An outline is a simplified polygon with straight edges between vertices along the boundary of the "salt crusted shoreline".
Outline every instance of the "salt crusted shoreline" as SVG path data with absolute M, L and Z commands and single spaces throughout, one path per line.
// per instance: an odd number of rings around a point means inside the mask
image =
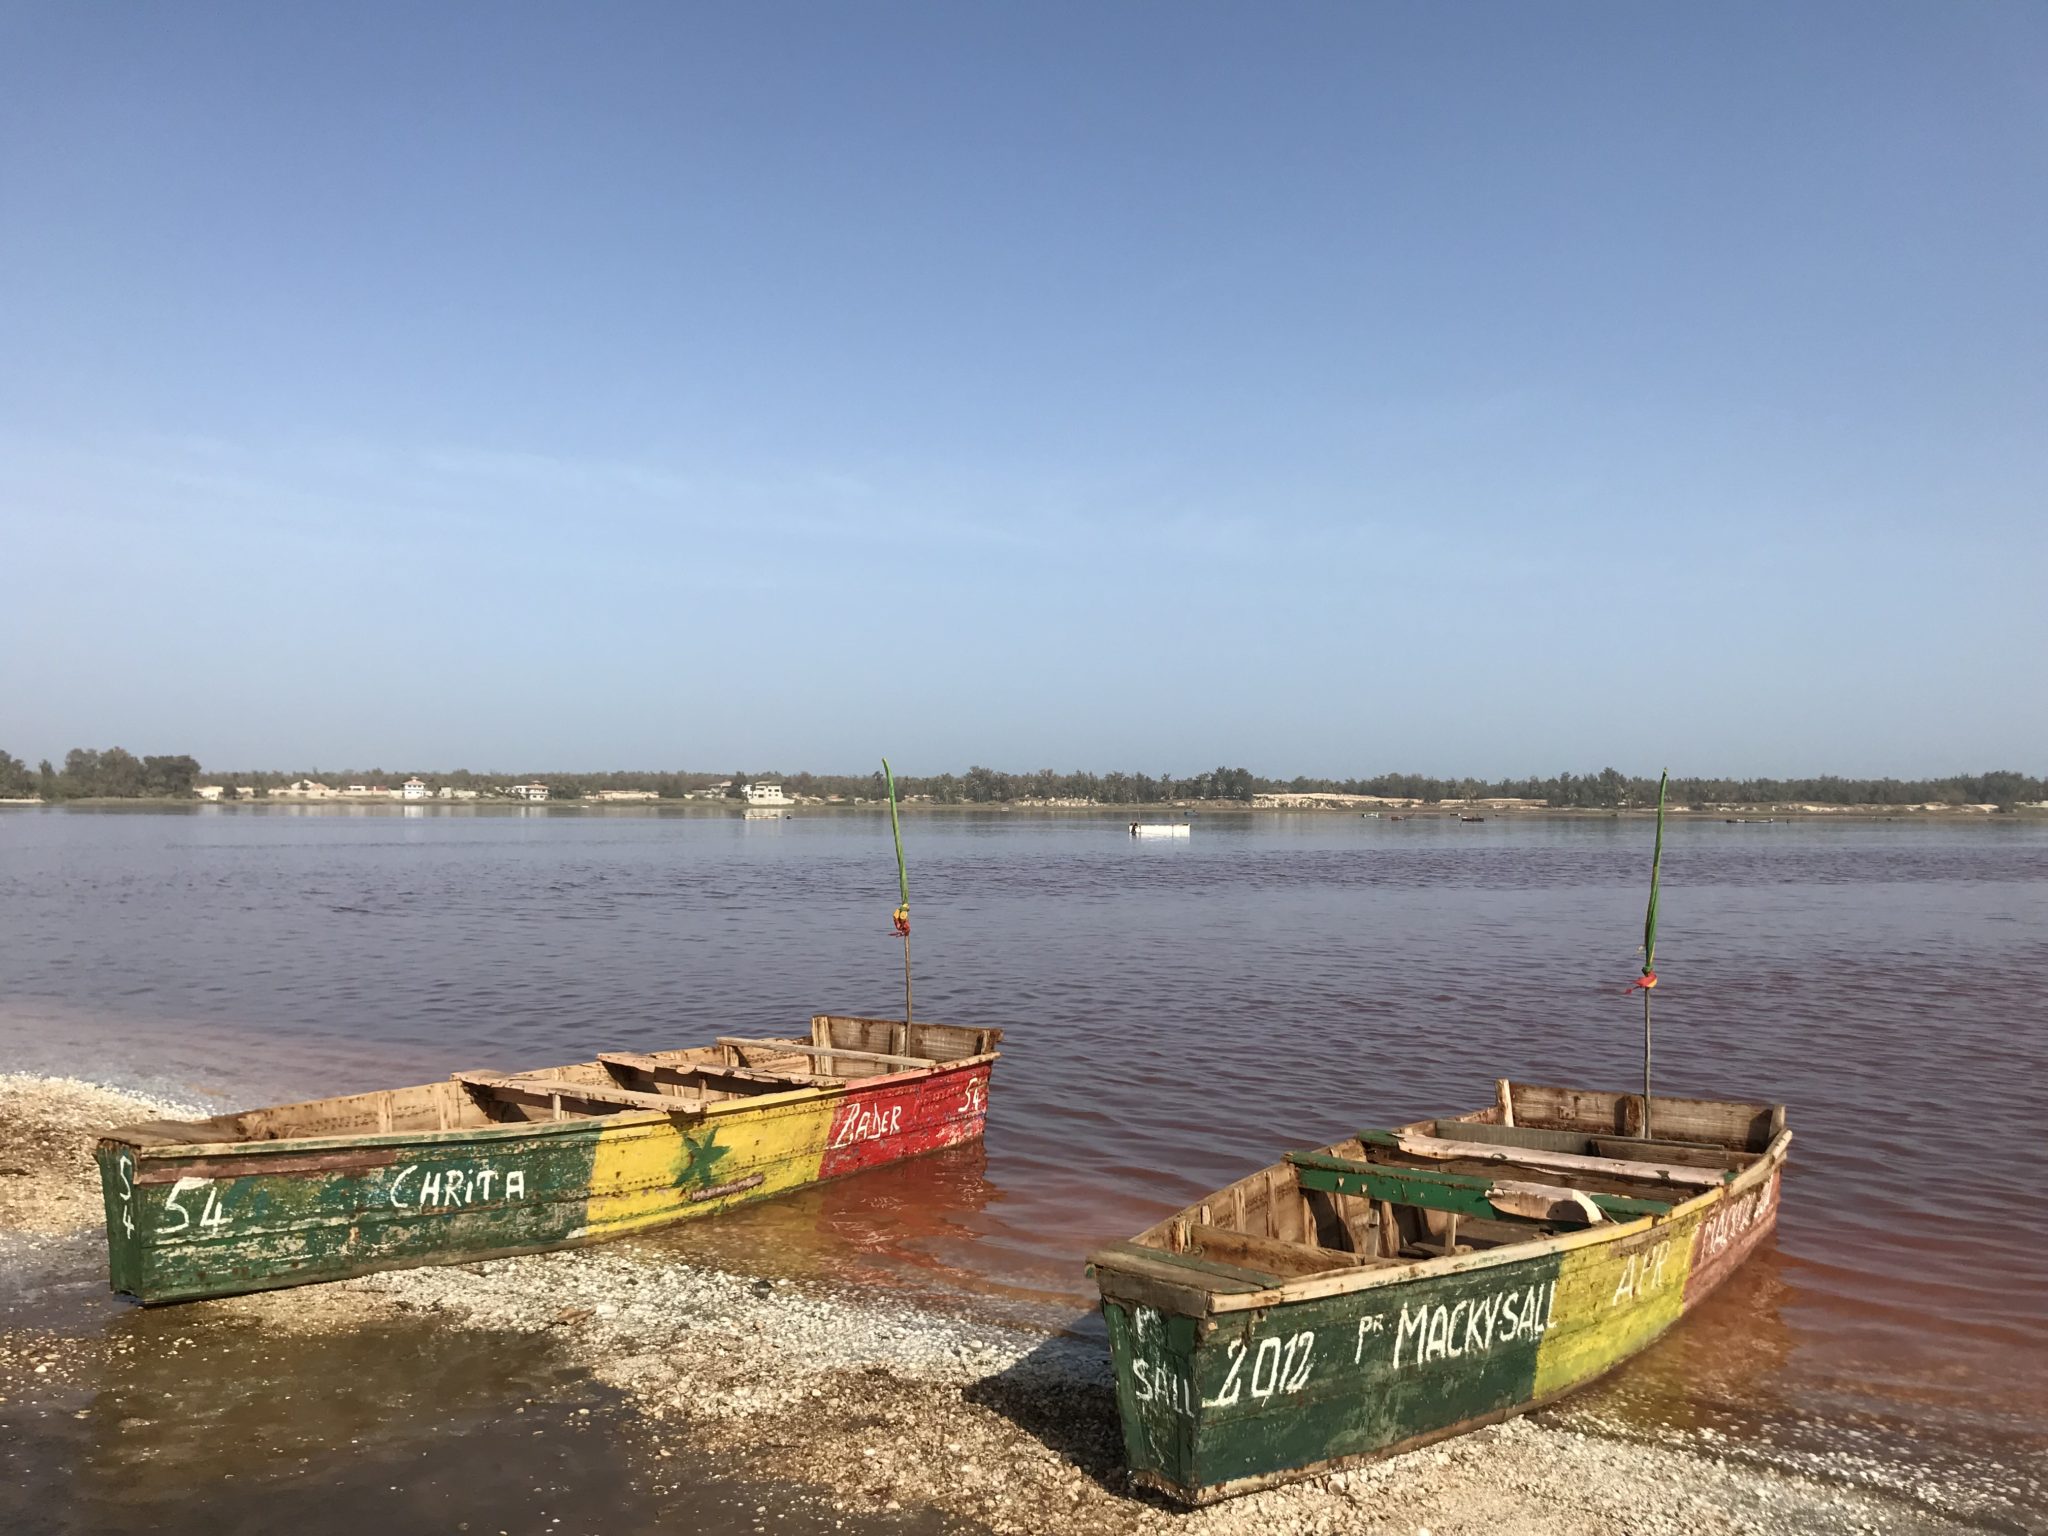
M 437 1327 L 536 1340 L 619 1391 L 632 1408 L 629 1454 L 655 1471 L 677 1446 L 711 1454 L 740 1475 L 765 1464 L 849 1514 L 930 1509 L 962 1525 L 1009 1533 L 1181 1532 L 1188 1536 L 1552 1532 L 1567 1536 L 1718 1536 L 1749 1531 L 1933 1533 L 1973 1529 L 1877 1494 L 1744 1464 L 1709 1452 L 1636 1444 L 1523 1418 L 1375 1465 L 1186 1512 L 1129 1491 L 1104 1349 L 1097 1343 L 940 1313 L 897 1299 L 689 1266 L 625 1242 L 597 1249 L 395 1273 L 186 1306 L 195 1365 L 251 1325 L 286 1336 L 429 1316 Z M 36 1286 L 88 1293 L 104 1260 L 91 1134 L 102 1126 L 184 1109 L 70 1080 L 0 1076 L 0 1294 Z M 100 1314 L 0 1331 L 0 1402 L 33 1403 L 86 1373 L 119 1366 Z

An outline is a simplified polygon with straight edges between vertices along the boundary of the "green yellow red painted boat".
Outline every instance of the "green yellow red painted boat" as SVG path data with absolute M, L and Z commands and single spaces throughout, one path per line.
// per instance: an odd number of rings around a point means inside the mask
M 982 1134 L 999 1030 L 819 1014 L 806 1038 L 725 1038 L 700 1049 L 600 1055 L 596 1060 L 527 1074 L 457 1073 L 448 1081 L 184 1121 L 159 1121 L 111 1130 L 98 1143 L 113 1289 L 150 1304 L 273 1288 L 405 1266 L 463 1261 L 571 1246 L 664 1225 L 978 1138 Z
M 1721 1283 L 1774 1229 L 1789 1137 L 1782 1105 L 1655 1096 L 1646 1123 L 1643 1096 L 1500 1081 L 1494 1106 L 1296 1153 L 1091 1256 L 1110 1339 L 1127 1456 L 1136 1481 L 1193 1505 L 1392 1454 L 1539 1406 L 1596 1378 L 1641 1350 Z

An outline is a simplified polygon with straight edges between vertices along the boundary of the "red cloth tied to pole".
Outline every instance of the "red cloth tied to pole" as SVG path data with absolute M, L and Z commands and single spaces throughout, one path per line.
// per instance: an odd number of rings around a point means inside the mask
M 1652 990 L 1658 985 L 1658 978 L 1654 972 L 1647 971 L 1633 981 L 1627 989 L 1631 994 L 1635 989 Z

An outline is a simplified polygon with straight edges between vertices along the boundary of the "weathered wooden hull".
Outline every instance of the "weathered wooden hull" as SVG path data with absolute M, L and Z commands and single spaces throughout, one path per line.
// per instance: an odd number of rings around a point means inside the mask
M 1713 1290 L 1762 1242 L 1776 1222 L 1785 1136 L 1769 1154 L 1724 1185 L 1677 1204 L 1665 1215 L 1607 1223 L 1543 1241 L 1388 1269 L 1312 1278 L 1262 1292 L 1255 1284 L 1223 1295 L 1121 1272 L 1111 1262 L 1097 1261 L 1129 1464 L 1137 1482 L 1194 1505 L 1398 1452 L 1530 1409 L 1592 1381 L 1641 1350 Z
M 149 1304 L 336 1279 L 389 1268 L 459 1262 L 573 1246 L 677 1222 L 973 1140 L 983 1133 L 992 1061 L 986 1055 L 954 1066 L 865 1078 L 845 1085 L 728 1099 L 691 1114 L 650 1111 L 428 1130 L 166 1146 L 112 1134 L 97 1147 L 107 1218 L 112 1288 Z

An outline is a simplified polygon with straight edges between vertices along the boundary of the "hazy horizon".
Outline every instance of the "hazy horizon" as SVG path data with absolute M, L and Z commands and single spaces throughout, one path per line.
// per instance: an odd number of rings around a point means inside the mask
M 110 744 L 219 764 L 316 763 L 737 764 L 1055 765 L 1489 777 L 1702 763 L 1715 774 L 1926 776 L 2048 763 L 2038 659 L 2048 652 L 2048 200 L 2048 8 L 1869 5 L 1241 8 L 1139 4 L 720 11 L 624 2 L 576 13 L 521 7 L 13 7 L 0 29 L 0 746 L 31 758 Z
M 1966 764 L 1906 773 L 1865 772 L 1853 767 L 1818 767 L 1739 773 L 1661 764 L 1654 767 L 1633 767 L 1611 762 L 1543 765 L 1488 772 L 1453 766 L 1442 769 L 1385 764 L 1329 769 L 1266 768 L 1253 763 L 1036 763 L 1031 766 L 975 759 L 956 763 L 917 764 L 892 756 L 890 761 L 898 779 L 927 779 L 981 767 L 1016 776 L 1039 773 L 1147 773 L 1155 777 L 1191 778 L 1218 768 L 1245 769 L 1257 778 L 1275 781 L 1358 781 L 1397 776 L 1496 783 L 1546 779 L 1562 774 L 1590 777 L 1612 768 L 1625 778 L 1653 782 L 1667 770 L 1672 780 L 1773 780 L 1794 782 L 1824 777 L 1845 780 L 1935 781 L 2010 771 L 2041 777 L 2019 763 Z M 817 778 L 863 778 L 881 773 L 879 757 L 866 766 L 821 767 L 807 762 L 714 766 L 680 764 L 577 764 L 530 762 L 507 764 L 434 763 L 396 758 L 321 765 L 313 762 L 229 763 L 193 756 L 206 774 L 226 777 L 283 774 L 442 776 L 464 773 L 479 777 L 589 778 L 620 775 L 792 778 L 805 773 Z M 66 750 L 27 754 L 0 740 L 0 752 L 10 752 L 33 769 L 44 759 L 61 770 Z M 124 742 L 110 742 L 87 750 L 117 746 L 138 756 L 175 755 L 182 749 L 135 748 Z

